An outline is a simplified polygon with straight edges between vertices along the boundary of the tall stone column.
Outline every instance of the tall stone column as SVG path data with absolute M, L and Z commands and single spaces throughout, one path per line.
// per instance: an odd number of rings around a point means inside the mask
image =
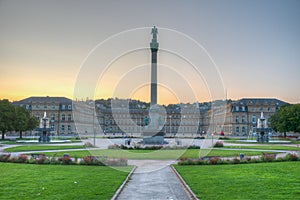
M 157 34 L 158 32 L 156 27 L 155 26 L 152 28 L 152 32 L 151 32 L 153 36 L 152 40 L 150 44 L 151 52 L 151 91 L 150 95 L 151 101 L 151 105 L 153 105 L 157 104 L 157 55 L 159 43 L 157 41 Z

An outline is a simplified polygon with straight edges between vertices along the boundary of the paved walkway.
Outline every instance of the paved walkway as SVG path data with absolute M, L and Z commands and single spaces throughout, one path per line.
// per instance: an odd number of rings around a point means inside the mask
M 147 160 L 143 161 L 139 160 L 140 161 L 131 161 L 131 164 L 136 164 L 137 168 L 131 177 L 123 190 L 117 199 L 120 200 L 142 200 L 162 200 L 166 199 L 173 200 L 190 200 L 191 198 L 179 180 L 169 166 L 173 161 L 151 161 Z

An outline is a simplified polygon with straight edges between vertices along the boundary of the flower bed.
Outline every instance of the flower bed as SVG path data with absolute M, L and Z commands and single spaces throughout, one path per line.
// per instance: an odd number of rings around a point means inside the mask
M 222 159 L 219 157 L 213 156 L 215 157 L 206 157 L 198 159 L 183 158 L 182 157 L 178 163 L 178 165 L 207 165 L 226 164 L 239 164 L 254 163 L 271 162 L 275 162 L 294 161 L 300 161 L 300 157 L 299 157 L 295 154 L 287 154 L 285 157 L 281 158 L 276 158 L 276 154 L 264 154 L 262 157 L 258 158 L 254 158 L 248 157 L 241 159 L 237 157 L 236 157 L 232 159 Z
M 30 157 L 24 154 L 20 154 L 17 156 L 11 156 L 11 154 L 3 154 L 1 155 L 0 156 L 0 162 L 24 163 L 33 164 L 47 164 L 68 165 L 78 165 L 76 164 L 85 165 L 91 165 L 106 166 L 104 165 L 111 166 L 127 166 L 127 159 L 125 158 L 112 158 L 104 157 L 88 156 L 81 158 L 83 159 L 73 158 L 69 157 L 71 156 L 65 155 L 62 157 L 53 157 L 49 158 L 42 154 L 38 156 L 37 155 L 33 156 Z

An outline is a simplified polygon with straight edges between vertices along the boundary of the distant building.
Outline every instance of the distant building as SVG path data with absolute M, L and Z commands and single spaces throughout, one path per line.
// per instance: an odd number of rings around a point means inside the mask
M 54 131 L 55 134 L 66 134 L 77 133 L 90 135 L 93 134 L 103 134 L 107 136 L 132 136 L 139 137 L 145 125 L 145 119 L 148 115 L 148 111 L 150 104 L 136 100 L 111 99 L 103 100 L 73 101 L 64 97 L 46 97 L 30 97 L 20 101 L 13 102 L 14 105 L 23 107 L 30 111 L 31 115 L 36 117 L 39 121 L 45 111 L 50 120 L 50 126 Z M 197 137 L 203 134 L 212 133 L 230 135 L 248 135 L 257 125 L 257 121 L 263 111 L 268 124 L 269 118 L 283 105 L 288 103 L 272 98 L 245 98 L 235 101 L 218 101 L 202 103 L 186 104 L 175 104 L 164 106 L 165 110 L 163 121 L 163 129 L 167 137 Z M 74 121 L 76 121 L 77 128 L 76 130 Z
M 43 116 L 44 112 L 46 112 L 48 117 L 50 121 L 50 127 L 53 131 L 52 132 L 56 134 L 68 134 L 75 133 L 75 126 L 72 113 L 72 100 L 64 97 L 51 97 L 47 96 L 45 97 L 30 97 L 19 101 L 13 102 L 13 105 L 18 106 L 24 107 L 29 111 L 31 115 L 36 117 L 39 121 Z
M 273 98 L 244 98 L 236 101 L 227 102 L 225 109 L 218 110 L 214 110 L 214 119 L 209 122 L 213 124 L 213 128 L 212 132 L 219 133 L 223 132 L 226 135 L 247 135 L 252 132 L 253 128 L 257 126 L 257 121 L 263 111 L 265 117 L 268 124 L 270 123 L 270 116 L 274 114 L 278 110 L 279 110 L 281 106 L 287 104 L 287 103 L 277 99 Z M 208 124 L 212 114 L 212 110 L 209 110 L 206 115 L 204 123 L 204 129 L 207 130 Z

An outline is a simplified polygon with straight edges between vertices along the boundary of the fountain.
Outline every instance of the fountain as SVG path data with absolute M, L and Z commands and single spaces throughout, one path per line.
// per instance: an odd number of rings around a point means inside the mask
M 39 133 L 39 137 L 36 141 L 34 137 L 33 140 L 19 140 L 15 142 L 19 143 L 70 143 L 73 141 L 69 140 L 51 140 L 50 134 L 51 133 L 49 132 L 54 130 L 50 128 L 49 118 L 47 118 L 47 115 L 45 111 L 44 114 L 43 118 L 41 118 L 39 123 L 39 127 L 34 130 L 37 130 Z
M 258 120 L 257 127 L 252 131 L 256 132 L 253 134 L 256 135 L 256 141 L 259 142 L 269 142 L 269 137 L 271 133 L 272 129 L 267 127 L 267 122 L 264 117 L 263 112 L 261 112 L 261 116 Z
M 46 112 L 44 112 L 44 114 L 43 118 L 41 118 L 38 130 L 39 130 L 40 134 L 40 136 L 38 141 L 41 143 L 49 143 L 50 141 L 50 132 L 51 128 L 50 130 L 49 120 L 46 115 Z

